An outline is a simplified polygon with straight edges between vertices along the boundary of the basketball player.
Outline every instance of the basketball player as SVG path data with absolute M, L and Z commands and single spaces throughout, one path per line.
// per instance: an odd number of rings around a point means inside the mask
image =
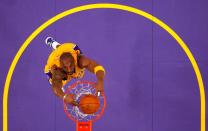
M 61 44 L 56 41 L 51 37 L 47 37 L 45 41 L 46 44 L 54 49 L 50 55 L 48 59 L 47 63 L 45 66 L 45 73 L 48 77 L 48 79 L 56 96 L 57 96 L 65 101 L 66 103 L 71 104 L 75 106 L 79 106 L 77 105 L 79 104 L 74 101 L 74 95 L 72 94 L 65 94 L 63 90 L 63 86 L 72 79 L 83 78 L 84 74 L 86 68 L 89 72 L 94 73 L 97 78 L 97 81 L 95 86 L 97 94 L 102 93 L 104 93 L 104 80 L 105 70 L 103 67 L 93 60 L 85 56 L 79 48 L 78 46 L 72 43 L 67 43 Z

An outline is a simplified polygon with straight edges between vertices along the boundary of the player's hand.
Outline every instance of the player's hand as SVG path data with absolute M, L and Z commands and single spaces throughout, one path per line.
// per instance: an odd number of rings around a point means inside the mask
M 57 67 L 58 66 L 54 65 L 51 67 L 52 78 L 57 80 L 61 80 L 66 77 L 67 77 L 67 75 L 63 73 L 62 69 Z
M 104 95 L 104 82 L 103 81 L 99 81 L 95 83 L 96 94 L 97 96 L 102 95 Z
M 79 105 L 74 99 L 75 95 L 74 97 L 74 94 L 65 94 L 67 95 L 63 98 L 65 103 L 70 104 L 74 106 L 78 106 Z
M 57 68 L 58 68 L 55 64 L 51 67 L 51 70 L 50 68 L 52 75 L 54 72 Z

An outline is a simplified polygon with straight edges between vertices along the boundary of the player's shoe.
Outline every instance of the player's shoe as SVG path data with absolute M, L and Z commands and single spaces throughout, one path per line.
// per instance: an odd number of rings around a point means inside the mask
M 47 37 L 45 40 L 46 45 L 52 47 L 53 43 L 56 42 L 52 37 Z
M 45 40 L 46 45 L 47 45 L 53 48 L 54 49 L 55 49 L 61 44 L 56 41 L 56 40 L 51 37 L 47 37 Z

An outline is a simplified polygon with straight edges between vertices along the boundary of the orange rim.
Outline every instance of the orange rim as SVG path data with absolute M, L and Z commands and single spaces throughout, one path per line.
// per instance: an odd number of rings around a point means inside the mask
M 71 85 L 67 88 L 66 93 L 70 92 L 75 86 L 76 88 L 76 85 L 81 84 L 88 84 L 92 85 L 93 88 L 95 88 L 94 85 L 95 83 L 94 82 L 86 81 L 79 81 Z M 98 120 L 104 113 L 104 111 L 106 107 L 106 99 L 105 95 L 102 95 L 103 99 L 103 105 L 101 111 L 93 120 L 89 120 L 89 121 L 94 122 Z M 67 104 L 64 102 L 63 101 L 64 107 L 64 112 L 66 113 L 67 117 L 69 117 L 72 121 L 76 122 L 80 122 L 72 116 L 67 110 Z

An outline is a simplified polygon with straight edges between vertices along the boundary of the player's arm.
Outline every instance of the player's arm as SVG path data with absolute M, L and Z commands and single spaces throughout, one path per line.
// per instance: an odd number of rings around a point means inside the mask
M 60 70 L 59 71 L 56 65 L 54 65 L 51 67 L 52 79 L 52 88 L 55 95 L 62 99 L 63 99 L 64 95 L 65 95 L 61 88 L 62 88 L 63 84 L 62 83 L 62 78 Z
M 62 80 L 54 78 L 53 76 L 52 79 L 52 88 L 55 95 L 62 99 L 63 99 L 63 98 L 65 94 L 62 90 L 61 87 L 62 89 L 63 83 L 62 85 Z
M 76 105 L 78 104 L 74 101 L 73 96 L 72 94 L 65 94 L 62 89 L 63 84 L 62 81 L 62 76 L 63 78 L 62 74 L 63 75 L 60 70 L 54 69 L 52 71 L 52 87 L 54 94 L 63 100 L 67 103 L 74 105 Z
M 104 68 L 95 61 L 91 59 L 86 57 L 87 56 L 82 55 L 80 56 L 79 57 L 79 61 L 78 61 L 80 68 L 85 68 L 92 73 L 94 73 L 96 75 L 97 79 L 97 91 L 99 91 L 103 92 L 104 90 L 104 85 L 103 87 L 104 83 L 105 72 Z

